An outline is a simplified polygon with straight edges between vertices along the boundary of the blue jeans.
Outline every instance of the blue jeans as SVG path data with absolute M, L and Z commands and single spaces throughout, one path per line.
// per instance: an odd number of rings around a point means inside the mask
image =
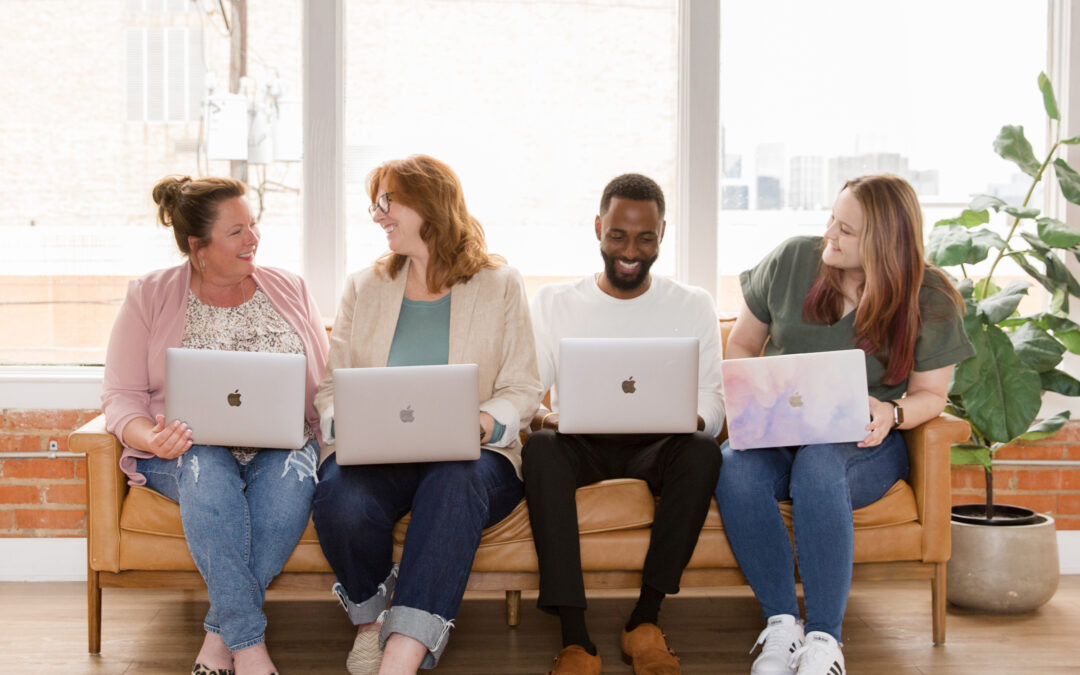
M 479 460 L 429 463 L 339 466 L 333 453 L 322 462 L 312 513 L 322 549 L 337 578 L 334 590 L 354 624 L 370 623 L 383 615 L 380 645 L 393 633 L 406 634 L 429 648 L 421 667 L 434 668 L 441 656 L 462 599 L 482 530 L 504 519 L 523 498 L 523 487 L 508 459 L 497 453 L 483 449 Z M 392 531 L 397 520 L 411 511 L 411 515 L 399 568 L 394 565 Z M 386 612 L 391 594 L 394 606 Z
M 220 635 L 229 649 L 234 652 L 263 642 L 267 618 L 262 610 L 267 585 L 279 573 L 295 547 L 308 522 L 315 487 L 318 444 L 312 439 L 302 448 L 294 451 L 270 449 L 260 450 L 247 465 L 241 465 L 226 447 L 197 445 L 176 459 L 137 459 L 136 470 L 147 478 L 147 487 L 180 504 L 182 524 L 190 553 L 207 585 L 210 607 L 203 624 L 206 631 Z
M 900 432 L 893 431 L 875 448 L 858 448 L 855 443 L 824 444 L 787 448 L 732 450 L 726 440 L 722 446 L 722 461 L 716 496 L 727 537 L 737 560 L 761 606 L 765 618 L 783 613 L 799 617 L 793 558 L 797 558 L 805 598 L 807 631 L 823 631 L 840 641 L 842 623 L 851 582 L 854 544 L 853 510 L 869 504 L 882 497 L 895 482 L 906 477 L 909 469 L 907 447 Z M 778 508 L 778 501 L 792 499 L 795 554 Z

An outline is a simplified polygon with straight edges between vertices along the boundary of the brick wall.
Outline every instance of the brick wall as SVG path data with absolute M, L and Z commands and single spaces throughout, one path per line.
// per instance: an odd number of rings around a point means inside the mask
M 1054 516 L 1058 530 L 1080 530 L 1080 467 L 1068 467 L 1011 465 L 994 467 L 994 499 L 997 503 L 1027 507 Z M 997 460 L 1080 460 L 1080 421 L 1069 423 L 1055 435 L 1039 441 L 1021 441 L 1001 449 L 994 455 Z M 952 467 L 953 504 L 980 503 L 985 501 L 983 469 L 979 467 Z
M 53 537 L 86 535 L 86 464 L 84 459 L 60 458 L 16 459 L 4 456 L 13 452 L 49 451 L 51 440 L 56 442 L 58 452 L 67 452 L 67 436 L 73 430 L 100 413 L 96 410 L 37 410 L 5 409 L 0 412 L 0 523 L 0 537 Z
M 73 430 L 100 413 L 96 410 L 37 410 L 3 409 L 0 413 L 0 537 L 38 537 L 85 536 L 86 472 L 85 460 L 68 458 L 17 459 L 5 458 L 6 452 L 49 451 L 49 441 L 56 441 L 58 451 L 67 451 L 67 436 Z M 995 498 L 997 502 L 1029 507 L 1056 517 L 1058 529 L 1080 530 L 1080 467 L 1007 466 L 995 469 Z M 1080 421 L 1071 422 L 1057 434 L 1041 441 L 1023 442 L 1004 448 L 997 453 L 997 459 L 1032 460 L 1080 460 Z M 979 467 L 952 467 L 953 504 L 982 502 L 983 498 L 983 474 Z

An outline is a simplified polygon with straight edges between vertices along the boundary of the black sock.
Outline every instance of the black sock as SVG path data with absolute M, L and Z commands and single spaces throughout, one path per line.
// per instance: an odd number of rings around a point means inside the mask
M 657 624 L 660 605 L 666 595 L 649 586 L 643 585 L 636 605 L 630 616 L 625 629 L 629 632 L 644 623 Z
M 591 655 L 597 655 L 597 649 L 590 639 L 586 627 L 584 615 L 584 609 L 572 607 L 559 607 L 558 612 L 561 624 L 563 648 L 574 644 L 581 646 Z

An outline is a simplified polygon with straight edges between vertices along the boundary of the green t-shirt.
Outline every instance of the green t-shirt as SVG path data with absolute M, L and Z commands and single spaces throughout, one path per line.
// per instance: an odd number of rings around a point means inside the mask
M 742 273 L 740 279 L 744 299 L 751 312 L 769 327 L 769 337 L 764 355 L 774 355 L 838 350 L 855 348 L 854 309 L 832 325 L 808 323 L 803 320 L 803 305 L 819 270 L 823 238 L 803 236 L 787 240 L 769 254 L 755 267 Z M 950 299 L 941 291 L 944 283 L 937 274 L 926 272 L 919 296 L 922 325 L 914 349 L 914 371 L 927 371 L 958 363 L 975 353 L 963 329 L 962 308 L 954 308 Z M 907 390 L 907 379 L 891 387 L 882 383 L 886 367 L 876 356 L 865 355 L 869 394 L 880 400 L 898 399 Z

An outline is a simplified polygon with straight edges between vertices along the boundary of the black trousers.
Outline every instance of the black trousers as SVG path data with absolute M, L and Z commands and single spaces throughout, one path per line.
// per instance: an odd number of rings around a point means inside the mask
M 715 439 L 704 433 L 665 435 L 568 435 L 546 430 L 531 434 L 523 450 L 523 471 L 526 497 L 540 569 L 539 609 L 554 613 L 558 607 L 586 608 L 580 549 L 575 492 L 578 487 L 611 478 L 635 478 L 645 480 L 653 494 L 659 496 L 643 571 L 643 583 L 665 594 L 677 594 L 682 573 L 693 554 L 718 478 L 722 455 Z

